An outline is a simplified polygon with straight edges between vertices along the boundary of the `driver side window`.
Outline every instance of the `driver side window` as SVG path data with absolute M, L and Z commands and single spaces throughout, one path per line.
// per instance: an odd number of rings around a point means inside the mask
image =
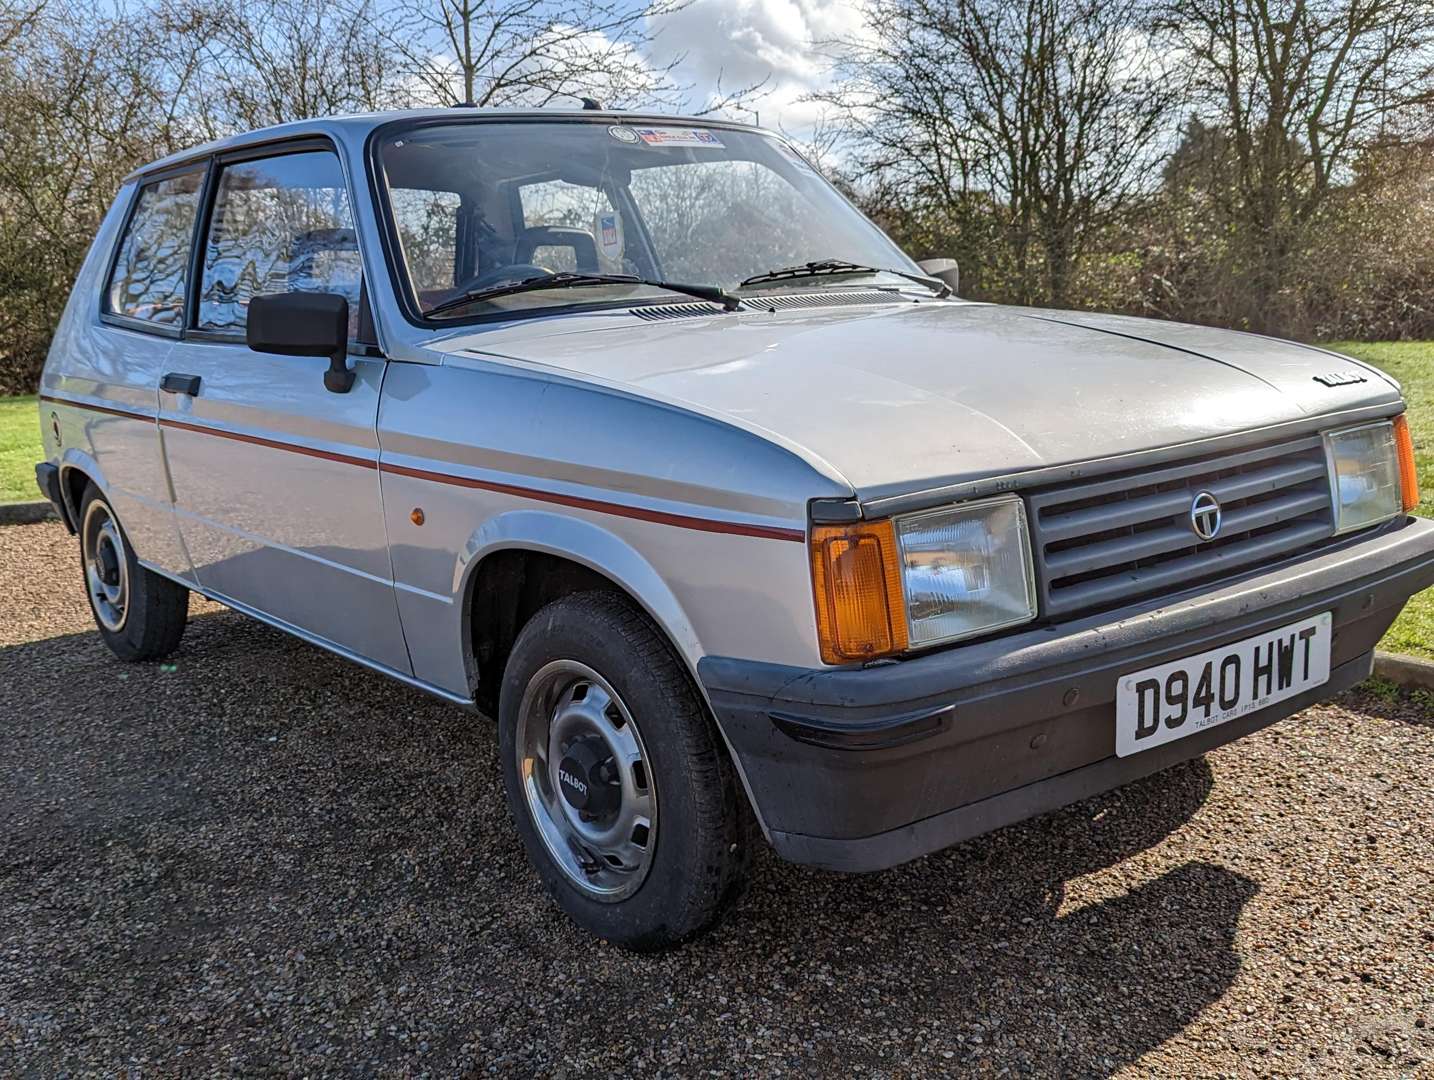
M 198 325 L 199 329 L 243 334 L 250 300 L 257 295 L 294 291 L 339 293 L 349 298 L 352 335 L 357 329 L 362 275 L 360 258 L 346 183 L 337 157 L 329 151 L 308 151 L 226 165 L 220 175 L 204 250 Z

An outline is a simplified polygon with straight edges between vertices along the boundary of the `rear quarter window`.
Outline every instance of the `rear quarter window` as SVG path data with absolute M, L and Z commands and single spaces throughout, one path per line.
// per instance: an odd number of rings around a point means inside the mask
M 178 329 L 184 322 L 185 296 L 193 229 L 204 178 L 203 169 L 142 184 L 136 196 L 136 202 L 119 245 L 105 296 L 105 311 L 116 315 Z

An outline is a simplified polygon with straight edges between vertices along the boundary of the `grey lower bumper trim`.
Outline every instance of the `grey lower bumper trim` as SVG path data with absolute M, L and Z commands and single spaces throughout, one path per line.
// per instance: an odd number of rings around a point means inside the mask
M 1266 727 L 1334 694 L 1358 684 L 1371 674 L 1372 652 L 1335 669 L 1328 683 L 1294 699 L 1235 721 L 1127 758 L 1110 757 L 1090 765 L 974 802 L 888 832 L 855 839 L 835 839 L 774 831 L 769 837 L 777 853 L 791 861 L 844 872 L 868 872 L 886 869 L 977 836 L 1059 808 L 1163 770 Z
M 768 836 L 781 854 L 798 861 L 848 869 L 880 869 L 1146 774 L 1279 719 L 1352 685 L 1369 672 L 1372 652 L 1410 595 L 1434 584 L 1434 522 L 1409 519 L 1338 546 L 1285 562 L 1220 586 L 1062 626 L 1037 628 L 880 667 L 804 669 L 709 657 L 697 666 L 718 722 L 737 760 Z M 1198 654 L 1324 612 L 1332 616 L 1332 681 L 1311 692 L 1244 719 L 1121 760 L 1115 756 L 1115 691 L 1120 675 Z

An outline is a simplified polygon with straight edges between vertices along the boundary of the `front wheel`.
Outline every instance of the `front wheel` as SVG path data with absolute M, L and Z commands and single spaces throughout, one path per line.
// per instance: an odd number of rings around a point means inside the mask
M 87 597 L 100 635 L 111 651 L 123 661 L 157 660 L 176 650 L 187 622 L 188 589 L 139 565 L 111 504 L 93 484 L 86 489 L 80 507 L 80 547 Z
M 652 950 L 678 943 L 714 923 L 740 890 L 751 854 L 749 812 L 731 764 L 684 668 L 647 618 L 617 593 L 591 592 L 560 598 L 538 612 L 521 631 L 506 667 L 500 700 L 501 750 L 509 806 L 529 856 L 551 894 L 577 923 L 596 935 L 631 949 Z

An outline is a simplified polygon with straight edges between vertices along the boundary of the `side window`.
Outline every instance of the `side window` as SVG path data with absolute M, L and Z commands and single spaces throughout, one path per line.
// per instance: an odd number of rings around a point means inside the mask
M 198 321 L 198 328 L 242 333 L 246 324 L 248 303 L 254 295 L 294 291 L 341 293 L 350 300 L 351 333 L 356 333 L 361 285 L 361 267 L 349 196 L 338 159 L 329 151 L 309 151 L 226 165 L 220 173 L 204 251 Z
M 136 204 L 119 246 L 105 298 L 105 311 L 178 329 L 184 322 L 185 291 L 193 228 L 204 178 L 203 169 L 145 184 L 139 191 Z

